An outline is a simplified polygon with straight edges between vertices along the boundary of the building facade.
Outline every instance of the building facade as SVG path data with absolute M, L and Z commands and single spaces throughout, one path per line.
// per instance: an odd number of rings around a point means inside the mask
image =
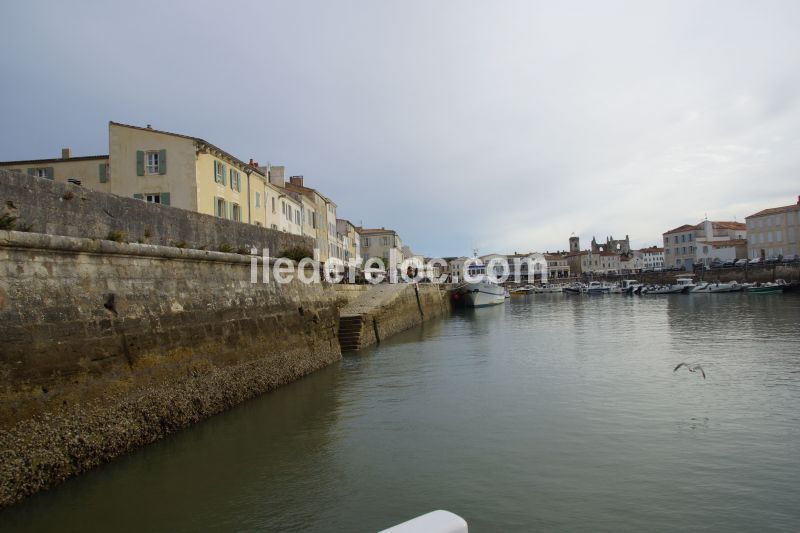
M 747 238 L 747 228 L 745 224 L 733 221 L 712 221 L 706 220 L 700 223 L 693 225 L 686 224 L 673 229 L 663 234 L 664 252 L 664 262 L 665 268 L 684 268 L 691 271 L 695 264 L 706 263 L 712 260 L 702 252 L 698 253 L 698 247 L 706 246 L 709 251 L 713 246 L 727 241 L 742 240 Z
M 375 257 L 383 259 L 384 262 L 388 261 L 390 250 L 395 249 L 399 261 L 403 261 L 402 249 L 403 245 L 400 237 L 394 230 L 383 228 L 365 228 L 357 227 L 356 229 L 360 236 L 362 253 L 365 260 Z
M 663 269 L 664 265 L 664 249 L 656 246 L 645 248 L 643 248 L 637 251 L 637 254 L 640 258 L 641 262 L 641 268 L 644 270 L 656 270 Z
M 800 196 L 796 204 L 766 209 L 746 217 L 747 231 L 747 255 L 751 258 L 776 258 L 780 256 L 792 256 L 800 254 L 800 245 L 798 241 L 800 234 Z

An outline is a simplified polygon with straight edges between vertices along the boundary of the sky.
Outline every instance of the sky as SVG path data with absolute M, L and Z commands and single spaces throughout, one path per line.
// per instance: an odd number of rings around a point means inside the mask
M 0 7 L 4 36 L 1 53 L 0 161 L 58 157 L 62 147 L 72 147 L 74 155 L 108 154 L 107 123 L 112 120 L 201 137 L 242 159 L 286 166 L 287 175 L 299 175 L 338 204 L 338 215 L 360 225 L 393 228 L 417 254 L 444 256 L 566 249 L 573 232 L 585 247 L 593 237 L 629 235 L 634 248 L 660 243 L 663 231 L 704 219 L 737 220 L 764 208 L 796 203 L 800 187 L 800 1 L 411 1 L 265 2 L 4 2 Z

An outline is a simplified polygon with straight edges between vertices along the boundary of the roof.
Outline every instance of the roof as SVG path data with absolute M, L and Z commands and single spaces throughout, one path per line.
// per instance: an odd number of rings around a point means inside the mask
M 392 234 L 398 234 L 394 230 L 390 229 L 380 228 L 368 228 L 356 227 L 356 231 L 360 234 L 372 233 L 379 234 L 383 233 Z
M 71 157 L 67 159 L 59 158 L 41 159 L 31 160 L 9 161 L 0 162 L 0 165 L 13 165 L 36 164 L 57 163 L 61 162 L 84 161 L 108 159 L 110 155 L 95 155 L 91 156 Z
M 288 181 L 284 183 L 284 188 L 288 189 L 292 189 L 299 193 L 303 194 L 307 196 L 313 196 L 313 194 L 316 194 L 322 198 L 326 203 L 330 203 L 336 206 L 334 202 L 314 188 L 307 187 L 303 185 L 299 185 Z
M 695 225 L 685 224 L 683 225 L 668 231 L 664 233 L 664 235 L 681 232 L 699 229 L 698 225 Z
M 712 221 L 712 224 L 715 229 L 721 229 L 746 230 L 746 224 L 744 223 L 733 221 Z
M 790 205 L 779 207 L 765 209 L 758 212 L 749 216 L 745 217 L 745 219 L 755 217 L 766 216 L 788 212 L 792 212 L 800 210 L 800 198 L 797 204 Z
M 255 172 L 266 177 L 265 173 L 256 166 L 252 165 L 241 160 L 211 143 L 201 138 L 161 130 L 157 130 L 152 128 L 136 126 L 112 121 L 108 124 L 148 132 L 172 136 L 194 141 L 195 143 L 203 145 L 218 152 L 242 166 L 251 168 Z
M 660 247 L 652 246 L 653 247 L 643 248 L 638 251 L 641 253 L 663 253 L 664 249 Z
M 746 230 L 746 224 L 734 221 L 711 221 L 713 228 L 718 229 Z M 681 233 L 686 231 L 699 230 L 703 229 L 703 222 L 693 225 L 685 224 L 664 233 L 663 235 L 666 235 L 674 233 Z

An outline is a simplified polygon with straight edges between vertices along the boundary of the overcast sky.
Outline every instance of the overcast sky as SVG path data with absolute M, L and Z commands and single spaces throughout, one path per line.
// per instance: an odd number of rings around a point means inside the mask
M 288 174 L 299 174 L 338 204 L 339 216 L 369 226 L 392 227 L 417 252 L 432 255 L 467 255 L 474 246 L 482 253 L 564 249 L 573 231 L 587 244 L 593 237 L 630 235 L 634 247 L 659 243 L 664 230 L 703 219 L 738 220 L 762 208 L 795 203 L 800 189 L 800 1 L 541 2 L 433 1 L 355 2 L 2 2 L 0 13 L 3 24 L 0 160 L 55 157 L 68 145 L 76 156 L 107 153 L 107 121 L 114 120 L 202 137 L 241 158 L 286 165 Z

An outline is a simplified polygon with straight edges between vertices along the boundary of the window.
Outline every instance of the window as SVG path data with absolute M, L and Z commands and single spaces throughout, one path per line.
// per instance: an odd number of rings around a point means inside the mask
M 156 193 L 154 194 L 146 194 L 145 197 L 146 201 L 150 203 L 155 203 L 160 204 L 161 202 L 161 198 L 160 194 Z
M 300 211 L 296 210 L 295 211 L 295 221 L 299 226 L 301 223 Z
M 370 239 L 369 237 L 365 237 L 363 240 L 363 246 L 368 247 L 370 246 Z
M 49 178 L 47 170 L 47 168 L 36 168 L 38 169 L 34 169 L 34 175 L 35 177 L 44 178 Z
M 241 193 L 241 185 L 240 172 L 232 168 L 230 170 L 230 185 L 231 189 Z
M 274 197 L 270 199 L 272 200 L 271 201 L 272 213 L 276 213 L 276 200 Z
M 224 199 L 220 198 L 215 198 L 215 215 L 222 218 L 226 218 L 226 207 Z
M 232 220 L 241 222 L 241 209 L 239 205 L 233 202 L 231 212 L 232 217 L 231 215 Z
M 282 209 L 282 213 L 285 217 L 286 213 L 286 206 L 285 202 L 281 202 Z
M 261 193 L 257 192 L 255 194 L 255 205 L 256 207 L 260 207 L 260 194 Z
M 685 242 L 686 240 L 686 235 L 681 235 L 681 242 Z
M 382 245 L 387 246 L 389 243 L 388 237 L 383 237 L 382 240 Z
M 690 233 L 689 232 L 688 237 L 689 242 L 691 242 L 693 239 L 693 235 L 694 234 Z
M 225 180 L 225 169 L 224 164 L 218 161 L 215 161 L 214 164 L 215 182 L 224 184 Z
M 148 151 L 145 155 L 145 174 L 159 174 L 159 151 Z
M 314 212 L 312 212 L 312 226 L 315 230 L 317 227 L 317 222 L 316 213 Z

